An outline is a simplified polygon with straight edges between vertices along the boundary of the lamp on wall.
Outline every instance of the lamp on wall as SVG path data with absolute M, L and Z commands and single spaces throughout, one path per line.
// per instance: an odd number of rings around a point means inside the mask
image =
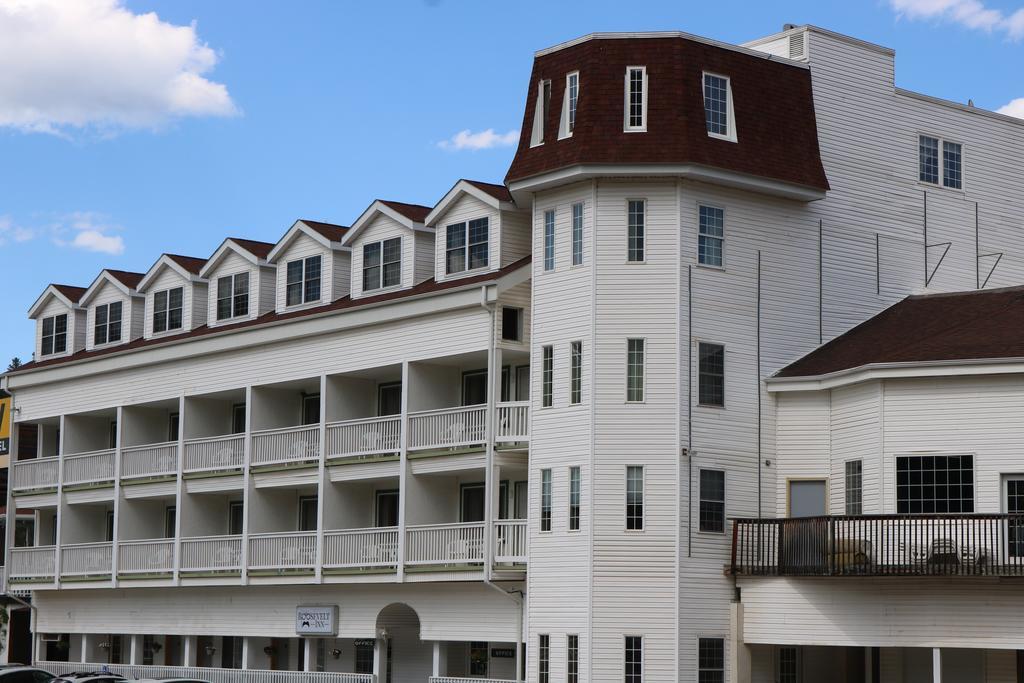
M 205 652 L 207 656 L 213 656 L 216 652 L 217 651 L 216 647 L 215 647 L 211 645 L 207 645 L 205 648 Z
M 263 648 L 263 650 L 264 654 L 268 656 L 268 657 L 273 655 L 276 649 L 272 646 L 267 646 Z
M 162 649 L 162 645 L 158 642 L 153 642 L 151 645 L 151 649 L 153 653 L 157 653 L 161 651 Z
M 108 642 L 105 641 L 98 644 L 98 647 L 103 650 L 109 650 L 111 646 L 112 645 Z
M 339 648 L 335 648 L 331 650 L 331 654 L 334 658 L 335 659 L 339 659 L 342 652 Z

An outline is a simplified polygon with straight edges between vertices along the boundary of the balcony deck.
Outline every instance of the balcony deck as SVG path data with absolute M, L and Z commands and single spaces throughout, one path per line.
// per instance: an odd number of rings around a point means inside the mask
M 734 519 L 733 523 L 731 573 L 743 576 L 919 576 L 1024 577 L 1024 515 L 994 514 L 930 514 L 914 515 L 833 516 L 781 519 Z

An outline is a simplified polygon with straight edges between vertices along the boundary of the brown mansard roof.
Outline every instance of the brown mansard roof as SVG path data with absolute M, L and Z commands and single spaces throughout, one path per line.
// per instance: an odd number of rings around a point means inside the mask
M 696 164 L 824 190 L 830 189 L 819 154 L 810 70 L 790 63 L 681 36 L 617 38 L 599 36 L 535 57 L 518 149 L 506 178 L 506 183 L 580 164 Z M 738 143 L 710 137 L 706 131 L 703 92 L 703 71 L 730 77 Z M 624 132 L 624 80 L 627 66 L 645 66 L 648 75 L 647 132 Z M 571 137 L 557 140 L 566 75 L 578 70 L 580 75 L 575 127 Z M 552 81 L 544 144 L 530 148 L 538 85 L 542 80 Z
M 941 294 L 910 296 L 850 330 L 778 372 L 777 377 L 816 376 L 878 363 L 904 363 L 964 360 L 992 360 L 1024 357 L 1024 286 L 1000 289 Z

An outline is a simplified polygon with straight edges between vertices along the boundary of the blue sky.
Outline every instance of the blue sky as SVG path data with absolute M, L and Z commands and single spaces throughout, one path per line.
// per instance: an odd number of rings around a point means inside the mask
M 881 0 L 682 3 L 678 1 L 476 2 L 445 0 L 364 3 L 200 1 L 37 0 L 42 11 L 14 16 L 14 0 L 0 2 L 0 132 L 0 248 L 5 276 L 0 306 L 0 359 L 31 357 L 33 330 L 25 312 L 49 281 L 87 286 L 103 267 L 145 271 L 163 251 L 206 257 L 228 235 L 275 241 L 297 217 L 349 224 L 376 196 L 432 205 L 459 176 L 500 182 L 510 160 L 534 50 L 593 31 L 682 30 L 736 43 L 778 31 L 784 23 L 813 23 L 897 49 L 897 85 L 995 110 L 1024 96 L 1024 0 Z M 462 149 L 451 140 L 462 130 L 474 135 L 490 130 L 491 147 Z

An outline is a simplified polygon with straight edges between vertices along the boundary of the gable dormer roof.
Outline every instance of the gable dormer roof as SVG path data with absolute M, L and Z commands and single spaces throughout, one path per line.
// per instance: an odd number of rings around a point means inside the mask
M 200 280 L 198 274 L 206 260 L 198 258 L 168 254 L 163 254 L 149 270 L 138 284 L 137 289 L 144 292 L 154 278 L 165 268 L 169 268 L 175 271 L 184 279 L 188 281 Z
M 430 225 L 447 211 L 449 207 L 463 195 L 469 195 L 498 210 L 515 208 L 511 194 L 505 186 L 464 179 L 460 179 L 427 215 L 424 220 L 425 225 Z
M 233 238 L 226 238 L 210 258 L 201 268 L 199 275 L 205 278 L 229 252 L 235 253 L 255 265 L 268 265 L 267 258 L 275 245 L 271 243 L 231 237 Z
M 295 222 L 268 254 L 267 260 L 274 263 L 280 254 L 301 234 L 305 234 L 322 245 L 327 249 L 348 249 L 341 246 L 342 239 L 349 229 L 349 227 L 303 219 Z
M 373 202 L 359 217 L 344 236 L 342 243 L 346 246 L 350 246 L 360 232 L 378 215 L 384 215 L 394 220 L 410 230 L 427 230 L 424 225 L 424 221 L 432 208 L 421 205 L 378 199 Z
M 35 318 L 50 298 L 56 298 L 70 309 L 77 307 L 80 300 L 87 290 L 81 287 L 59 284 L 50 284 L 31 306 L 29 310 L 29 318 Z
M 79 300 L 80 305 L 86 306 L 88 302 L 105 283 L 111 284 L 127 296 L 140 296 L 137 287 L 144 277 L 144 273 L 107 269 L 103 269 Z

